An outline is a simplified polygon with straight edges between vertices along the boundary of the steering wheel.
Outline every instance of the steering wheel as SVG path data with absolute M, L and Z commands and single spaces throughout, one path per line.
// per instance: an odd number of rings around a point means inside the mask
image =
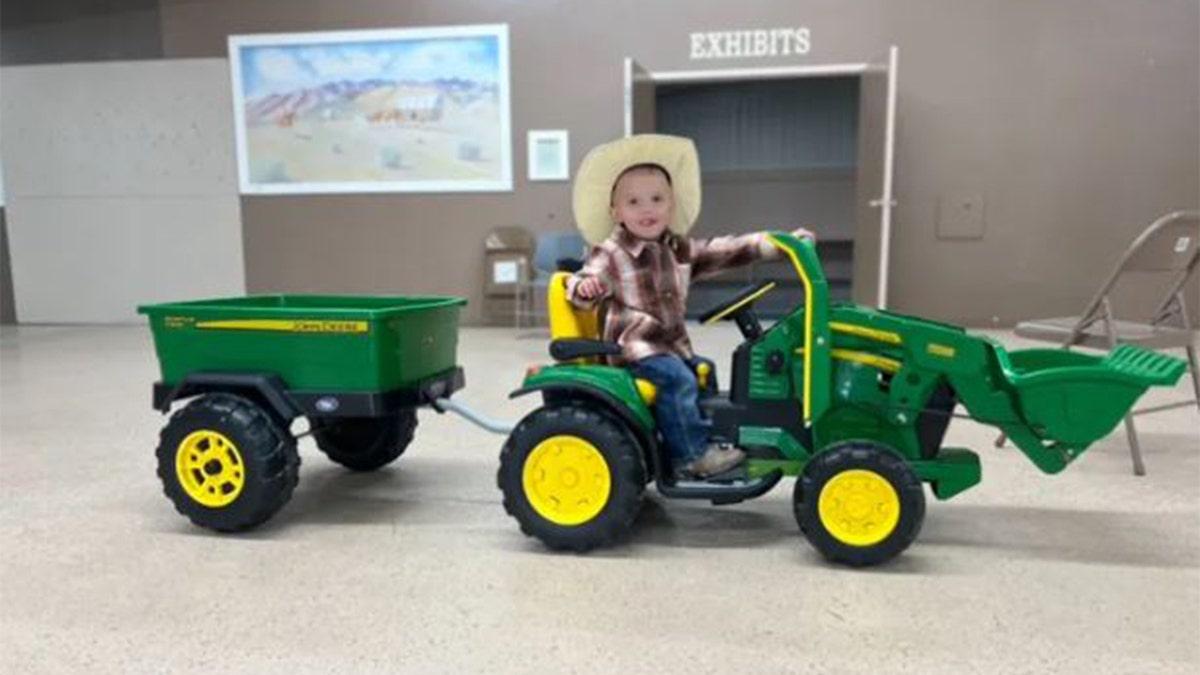
M 700 323 L 709 324 L 731 319 L 735 321 L 744 338 L 748 340 L 756 339 L 762 335 L 762 327 L 753 311 L 753 303 L 772 290 L 777 284 L 773 281 L 763 281 L 745 288 L 739 292 L 732 298 L 704 312 L 699 318 Z

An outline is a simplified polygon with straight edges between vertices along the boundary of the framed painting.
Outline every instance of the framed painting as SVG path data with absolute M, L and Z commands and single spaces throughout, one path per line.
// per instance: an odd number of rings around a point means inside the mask
M 506 25 L 465 26 L 341 32 L 231 36 L 229 42 L 240 190 L 245 194 L 510 191 L 512 187 L 508 31 Z

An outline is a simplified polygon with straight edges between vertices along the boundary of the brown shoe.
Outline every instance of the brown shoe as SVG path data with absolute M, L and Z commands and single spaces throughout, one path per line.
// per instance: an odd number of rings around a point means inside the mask
M 717 446 L 710 446 L 703 455 L 686 466 L 687 471 L 698 476 L 707 476 L 724 472 L 736 467 L 744 461 L 746 454 L 738 448 L 721 448 Z

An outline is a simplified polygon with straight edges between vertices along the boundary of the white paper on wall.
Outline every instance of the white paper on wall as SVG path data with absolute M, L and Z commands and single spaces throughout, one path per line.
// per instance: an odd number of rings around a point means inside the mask
M 517 261 L 498 261 L 493 264 L 493 283 L 500 284 L 506 284 L 517 283 L 519 280 L 519 267 Z

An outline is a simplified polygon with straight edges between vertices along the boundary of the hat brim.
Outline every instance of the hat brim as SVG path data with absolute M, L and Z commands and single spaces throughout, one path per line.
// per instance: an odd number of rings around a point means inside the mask
M 612 190 L 617 179 L 627 168 L 640 164 L 648 163 L 660 165 L 670 174 L 674 204 L 674 215 L 668 229 L 681 236 L 690 231 L 700 213 L 701 197 L 699 159 L 694 143 L 689 139 L 675 136 L 652 134 L 642 134 L 628 137 L 596 147 L 585 156 L 577 172 L 574 186 L 573 207 L 577 227 L 586 240 L 593 245 L 598 244 L 608 237 L 615 226 L 610 213 Z

